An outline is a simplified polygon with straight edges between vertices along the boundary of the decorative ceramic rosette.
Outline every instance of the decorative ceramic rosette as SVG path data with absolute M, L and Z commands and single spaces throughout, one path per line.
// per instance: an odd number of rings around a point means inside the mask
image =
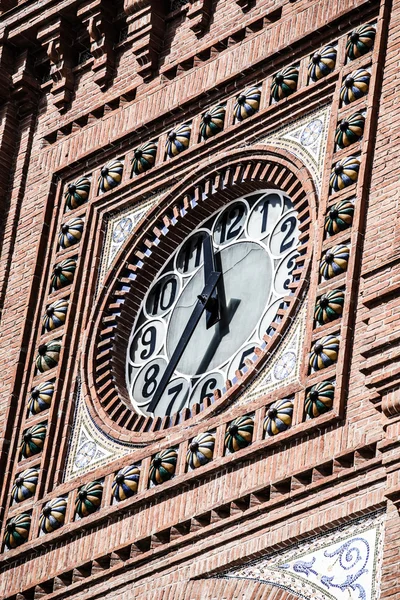
M 319 271 L 321 276 L 326 280 L 328 280 L 346 271 L 347 269 L 350 251 L 348 246 L 344 245 L 337 245 L 328 250 L 325 254 L 320 263 Z
M 325 219 L 324 229 L 331 236 L 336 234 L 352 226 L 354 211 L 354 207 L 353 203 L 347 200 L 343 200 L 331 207 Z
M 167 139 L 166 146 L 166 151 L 167 155 L 171 158 L 177 155 L 183 151 L 188 148 L 190 139 L 191 131 L 191 125 L 186 123 L 178 126 L 169 132 Z
M 101 503 L 103 491 L 103 484 L 96 480 L 95 482 L 89 483 L 81 487 L 78 492 L 75 504 L 75 512 L 81 519 L 96 511 L 99 507 Z
M 107 192 L 117 186 L 121 182 L 123 170 L 123 162 L 117 159 L 115 159 L 106 164 L 101 170 L 100 175 L 98 179 L 99 191 L 103 193 Z
M 316 52 L 315 52 L 311 58 L 308 68 L 308 76 L 311 81 L 316 81 L 322 78 L 330 73 L 334 70 L 336 62 L 337 52 L 333 46 L 328 45 Z
M 200 125 L 200 135 L 203 139 L 207 139 L 215 135 L 223 130 L 226 110 L 224 106 L 217 105 L 205 113 L 202 117 Z
M 240 122 L 256 113 L 259 109 L 259 105 L 260 101 L 261 93 L 260 89 L 256 86 L 251 87 L 247 88 L 236 97 L 236 101 L 234 107 L 234 114 L 235 120 Z
M 63 325 L 65 321 L 68 308 L 68 301 L 64 299 L 56 300 L 56 301 L 49 305 L 43 317 L 43 326 L 46 331 L 51 331 Z
M 207 432 L 199 435 L 193 439 L 189 445 L 186 458 L 187 463 L 190 469 L 195 469 L 211 461 L 213 457 L 215 439 L 212 434 Z
M 89 195 L 90 185 L 90 180 L 85 177 L 81 177 L 73 183 L 71 183 L 67 186 L 67 190 L 65 194 L 66 205 L 69 210 L 72 210 L 77 208 L 84 204 L 87 200 Z
M 20 448 L 21 454 L 24 458 L 28 458 L 41 452 L 44 442 L 46 435 L 47 427 L 45 423 L 41 423 L 32 427 L 28 429 L 23 433 L 22 440 Z
M 329 184 L 332 190 L 336 192 L 341 190 L 353 184 L 357 181 L 360 167 L 360 162 L 358 158 L 351 156 L 338 161 L 333 168 L 330 177 Z
M 54 383 L 46 381 L 41 383 L 32 389 L 28 402 L 28 408 L 31 414 L 35 415 L 47 409 L 51 404 L 52 399 L 54 392 Z
M 118 501 L 122 501 L 132 496 L 137 493 L 138 486 L 140 475 L 140 469 L 136 466 L 128 466 L 119 470 L 115 476 L 112 485 L 112 491 L 114 498 Z
M 24 543 L 28 538 L 31 525 L 31 515 L 27 513 L 23 513 L 10 519 L 7 524 L 5 528 L 4 541 L 5 546 L 9 549 L 12 549 L 17 547 Z
M 61 249 L 66 249 L 78 243 L 82 236 L 84 224 L 84 220 L 78 217 L 73 219 L 72 219 L 62 225 L 58 238 L 59 245 Z
M 317 301 L 314 311 L 314 319 L 318 325 L 323 325 L 336 319 L 342 315 L 344 302 L 344 292 L 340 290 L 332 290 L 320 297 Z
M 11 494 L 14 502 L 18 503 L 32 497 L 35 493 L 38 480 L 39 472 L 37 468 L 29 468 L 18 474 L 15 480 L 13 485 Z
M 154 165 L 156 157 L 157 151 L 157 142 L 150 141 L 140 146 L 134 151 L 134 155 L 132 161 L 132 171 L 135 175 L 139 175 L 150 169 Z
M 305 402 L 305 412 L 310 418 L 314 418 L 332 409 L 335 390 L 334 385 L 330 382 L 321 382 L 312 387 L 307 394 Z
M 309 365 L 314 372 L 330 366 L 337 362 L 339 347 L 339 339 L 333 335 L 327 335 L 316 342 L 313 347 L 309 359 Z
M 365 69 L 360 68 L 354 71 L 345 78 L 340 91 L 340 97 L 343 103 L 346 105 L 362 97 L 368 93 L 370 77 L 370 73 Z
M 344 148 L 358 141 L 362 137 L 365 124 L 365 118 L 359 111 L 346 118 L 341 120 L 337 127 L 335 137 L 335 142 L 339 148 Z
M 286 430 L 291 426 L 293 414 L 293 402 L 289 399 L 283 399 L 270 406 L 264 420 L 264 429 L 268 436 L 273 436 Z
M 55 266 L 52 273 L 51 280 L 51 286 L 53 290 L 59 290 L 72 283 L 74 276 L 76 268 L 76 260 L 72 258 L 68 258 Z
M 40 345 L 38 349 L 38 354 L 36 358 L 36 364 L 37 370 L 41 373 L 45 372 L 53 368 L 58 364 L 61 347 L 60 341 L 55 340 L 49 342 L 45 344 Z
M 349 59 L 352 60 L 356 59 L 369 52 L 373 46 L 376 34 L 376 28 L 371 24 L 365 24 L 355 29 L 348 37 L 346 48 L 346 52 Z
M 248 446 L 252 441 L 254 426 L 254 421 L 252 417 L 248 416 L 244 416 L 238 418 L 231 422 L 226 431 L 224 440 L 225 446 L 228 450 L 228 451 L 232 453 Z
M 49 533 L 56 530 L 64 524 L 67 505 L 66 499 L 62 497 L 51 500 L 47 503 L 42 510 L 39 520 L 39 526 L 43 533 Z
M 277 102 L 282 99 L 287 97 L 296 91 L 297 87 L 298 79 L 299 72 L 297 67 L 290 66 L 285 68 L 274 75 L 271 87 L 271 95 L 273 99 Z
M 151 463 L 149 473 L 149 480 L 155 485 L 157 485 L 171 479 L 175 472 L 177 460 L 177 451 L 174 449 L 167 449 L 156 454 Z

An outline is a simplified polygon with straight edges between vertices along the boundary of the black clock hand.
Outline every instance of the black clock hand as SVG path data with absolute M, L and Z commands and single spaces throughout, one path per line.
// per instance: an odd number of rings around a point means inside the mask
M 211 234 L 206 234 L 203 240 L 204 270 L 204 283 L 206 284 L 211 273 L 217 271 L 212 238 Z M 206 328 L 208 329 L 219 321 L 221 317 L 220 306 L 218 295 L 218 290 L 216 287 L 212 294 L 206 310 Z
M 148 407 L 148 412 L 153 412 L 160 400 L 162 395 L 184 352 L 203 313 L 207 308 L 209 302 L 221 276 L 221 272 L 212 271 L 209 276 L 205 286 L 202 292 L 198 297 L 198 301 L 183 332 L 178 344 L 170 360 L 158 386 Z

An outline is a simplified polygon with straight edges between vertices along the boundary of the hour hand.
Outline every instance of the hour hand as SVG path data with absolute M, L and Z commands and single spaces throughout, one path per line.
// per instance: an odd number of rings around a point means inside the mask
M 204 269 L 204 283 L 206 284 L 212 272 L 216 272 L 215 258 L 212 239 L 212 235 L 206 235 L 203 241 Z M 206 306 L 206 328 L 208 329 L 217 323 L 221 319 L 220 305 L 217 288 L 215 288 Z

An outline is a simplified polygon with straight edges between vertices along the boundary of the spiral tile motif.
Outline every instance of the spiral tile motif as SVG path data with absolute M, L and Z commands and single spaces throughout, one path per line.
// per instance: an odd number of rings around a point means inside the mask
M 105 193 L 119 185 L 120 181 L 121 182 L 123 170 L 123 162 L 117 159 L 111 161 L 104 166 L 101 170 L 100 175 L 98 179 L 98 185 L 100 193 Z
M 35 493 L 38 480 L 39 472 L 37 468 L 30 468 L 25 470 L 18 474 L 15 480 L 13 485 L 11 494 L 14 502 L 18 503 L 32 497 Z
M 49 305 L 43 317 L 43 326 L 46 331 L 51 331 L 63 325 L 65 321 L 68 308 L 68 301 L 64 299 L 60 299 Z
M 54 384 L 51 382 L 46 381 L 46 382 L 41 383 L 32 389 L 28 402 L 28 408 L 31 414 L 35 415 L 47 409 L 51 404 L 52 399 L 54 392 Z
M 335 135 L 335 142 L 339 148 L 344 148 L 358 141 L 363 135 L 365 123 L 365 118 L 359 111 L 346 118 L 341 120 L 337 127 Z
M 175 449 L 167 449 L 156 454 L 152 460 L 149 472 L 149 480 L 155 485 L 160 484 L 172 478 L 175 473 L 177 460 L 177 453 Z
M 150 169 L 154 165 L 156 157 L 157 151 L 157 143 L 152 141 L 140 145 L 134 152 L 134 155 L 132 161 L 132 171 L 135 175 L 139 175 Z
M 312 387 L 307 394 L 305 402 L 305 413 L 311 418 L 315 418 L 324 413 L 325 413 L 332 409 L 335 389 L 334 385 L 330 382 L 321 382 Z
M 299 73 L 298 68 L 290 66 L 282 70 L 274 75 L 271 87 L 271 95 L 273 99 L 277 102 L 287 97 L 296 91 L 298 82 L 298 77 Z
M 168 135 L 166 146 L 166 151 L 167 155 L 171 158 L 177 155 L 188 148 L 191 134 L 191 125 L 187 124 L 181 124 L 173 129 Z
M 331 236 L 336 234 L 352 226 L 354 211 L 354 207 L 353 203 L 347 200 L 343 200 L 331 207 L 325 219 L 324 229 Z
M 59 528 L 64 524 L 67 505 L 67 502 L 65 498 L 61 497 L 60 498 L 56 498 L 48 502 L 43 508 L 39 518 L 39 526 L 43 533 L 49 533 Z
M 271 405 L 267 411 L 263 426 L 268 436 L 274 436 L 286 430 L 291 426 L 293 414 L 293 402 L 289 399 L 283 399 Z
M 54 291 L 61 289 L 72 283 L 76 269 L 76 260 L 72 258 L 68 258 L 55 266 L 52 273 L 51 280 L 51 286 Z
M 346 245 L 337 245 L 328 250 L 325 254 L 320 263 L 320 269 L 319 267 L 320 274 L 326 281 L 346 271 L 347 269 L 350 250 Z
M 315 82 L 332 72 L 334 69 L 336 64 L 337 50 L 332 46 L 328 45 L 316 52 L 315 52 L 310 61 L 308 68 L 308 75 L 310 80 Z
M 213 136 L 222 131 L 224 127 L 225 113 L 226 111 L 224 106 L 219 105 L 212 108 L 203 115 L 201 120 L 200 127 L 200 134 L 203 139 L 207 139 Z
M 367 94 L 369 89 L 370 73 L 365 69 L 357 69 L 345 78 L 340 91 L 340 97 L 343 103 L 346 105 L 351 103 Z
M 65 193 L 66 205 L 69 211 L 77 208 L 84 204 L 88 199 L 90 188 L 90 180 L 86 177 L 81 177 L 73 183 L 68 184 L 67 189 Z
M 322 338 L 315 343 L 310 354 L 309 361 L 310 366 L 313 371 L 317 371 L 330 366 L 337 362 L 339 347 L 339 339 L 333 335 L 329 335 Z
M 317 301 L 314 311 L 314 319 L 318 325 L 323 325 L 336 319 L 342 315 L 344 302 L 344 292 L 340 290 L 332 290 L 320 297 Z
M 75 503 L 75 512 L 81 519 L 97 511 L 101 503 L 103 492 L 103 484 L 96 480 L 95 482 L 89 483 L 83 486 L 79 489 Z
M 371 24 L 365 24 L 355 29 L 348 37 L 346 47 L 346 52 L 349 59 L 354 60 L 367 53 L 371 50 L 374 44 L 376 33 L 375 27 Z
M 9 549 L 15 548 L 21 545 L 27 541 L 29 535 L 31 524 L 31 515 L 27 513 L 23 513 L 10 519 L 7 524 L 5 528 L 4 541 L 5 546 Z
M 186 458 L 187 463 L 190 469 L 195 469 L 211 461 L 213 457 L 215 439 L 212 434 L 207 432 L 199 435 L 193 439 L 189 445 Z
M 59 245 L 61 249 L 66 249 L 78 243 L 81 239 L 83 231 L 84 223 L 83 219 L 78 217 L 68 221 L 62 226 L 58 236 Z
M 38 371 L 42 373 L 47 371 L 57 366 L 61 349 L 61 345 L 58 341 L 54 340 L 49 342 L 45 344 L 40 345 L 38 349 L 38 354 L 36 358 L 36 366 Z
M 337 192 L 353 184 L 357 181 L 360 167 L 360 162 L 358 158 L 351 156 L 338 161 L 333 168 L 331 174 L 329 184 L 332 191 Z
M 224 442 L 227 449 L 232 453 L 248 446 L 252 441 L 254 426 L 254 421 L 252 417 L 248 416 L 244 416 L 238 418 L 231 422 L 226 431 Z
M 251 87 L 247 88 L 236 97 L 236 101 L 234 107 L 234 114 L 235 120 L 240 122 L 249 117 L 253 115 L 259 110 L 259 106 L 261 95 L 260 89 L 256 86 Z
M 46 434 L 47 428 L 46 424 L 42 423 L 29 428 L 23 434 L 20 449 L 22 457 L 28 458 L 41 452 L 43 447 Z
M 136 466 L 128 466 L 119 470 L 115 476 L 112 485 L 112 490 L 114 498 L 118 501 L 122 501 L 132 496 L 137 493 L 138 486 L 140 475 L 140 469 Z

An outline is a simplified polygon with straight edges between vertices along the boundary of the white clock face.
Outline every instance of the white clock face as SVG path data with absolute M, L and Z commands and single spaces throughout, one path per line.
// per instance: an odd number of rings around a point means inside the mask
M 149 289 L 139 310 L 129 341 L 126 363 L 127 386 L 133 406 L 141 414 L 159 416 L 171 415 L 212 395 L 246 365 L 245 360 L 253 356 L 255 347 L 260 346 L 272 322 L 283 318 L 279 313 L 284 297 L 289 295 L 299 236 L 297 216 L 290 199 L 284 194 L 275 190 L 261 190 L 237 199 L 219 210 L 188 234 L 185 240 L 174 252 Z

